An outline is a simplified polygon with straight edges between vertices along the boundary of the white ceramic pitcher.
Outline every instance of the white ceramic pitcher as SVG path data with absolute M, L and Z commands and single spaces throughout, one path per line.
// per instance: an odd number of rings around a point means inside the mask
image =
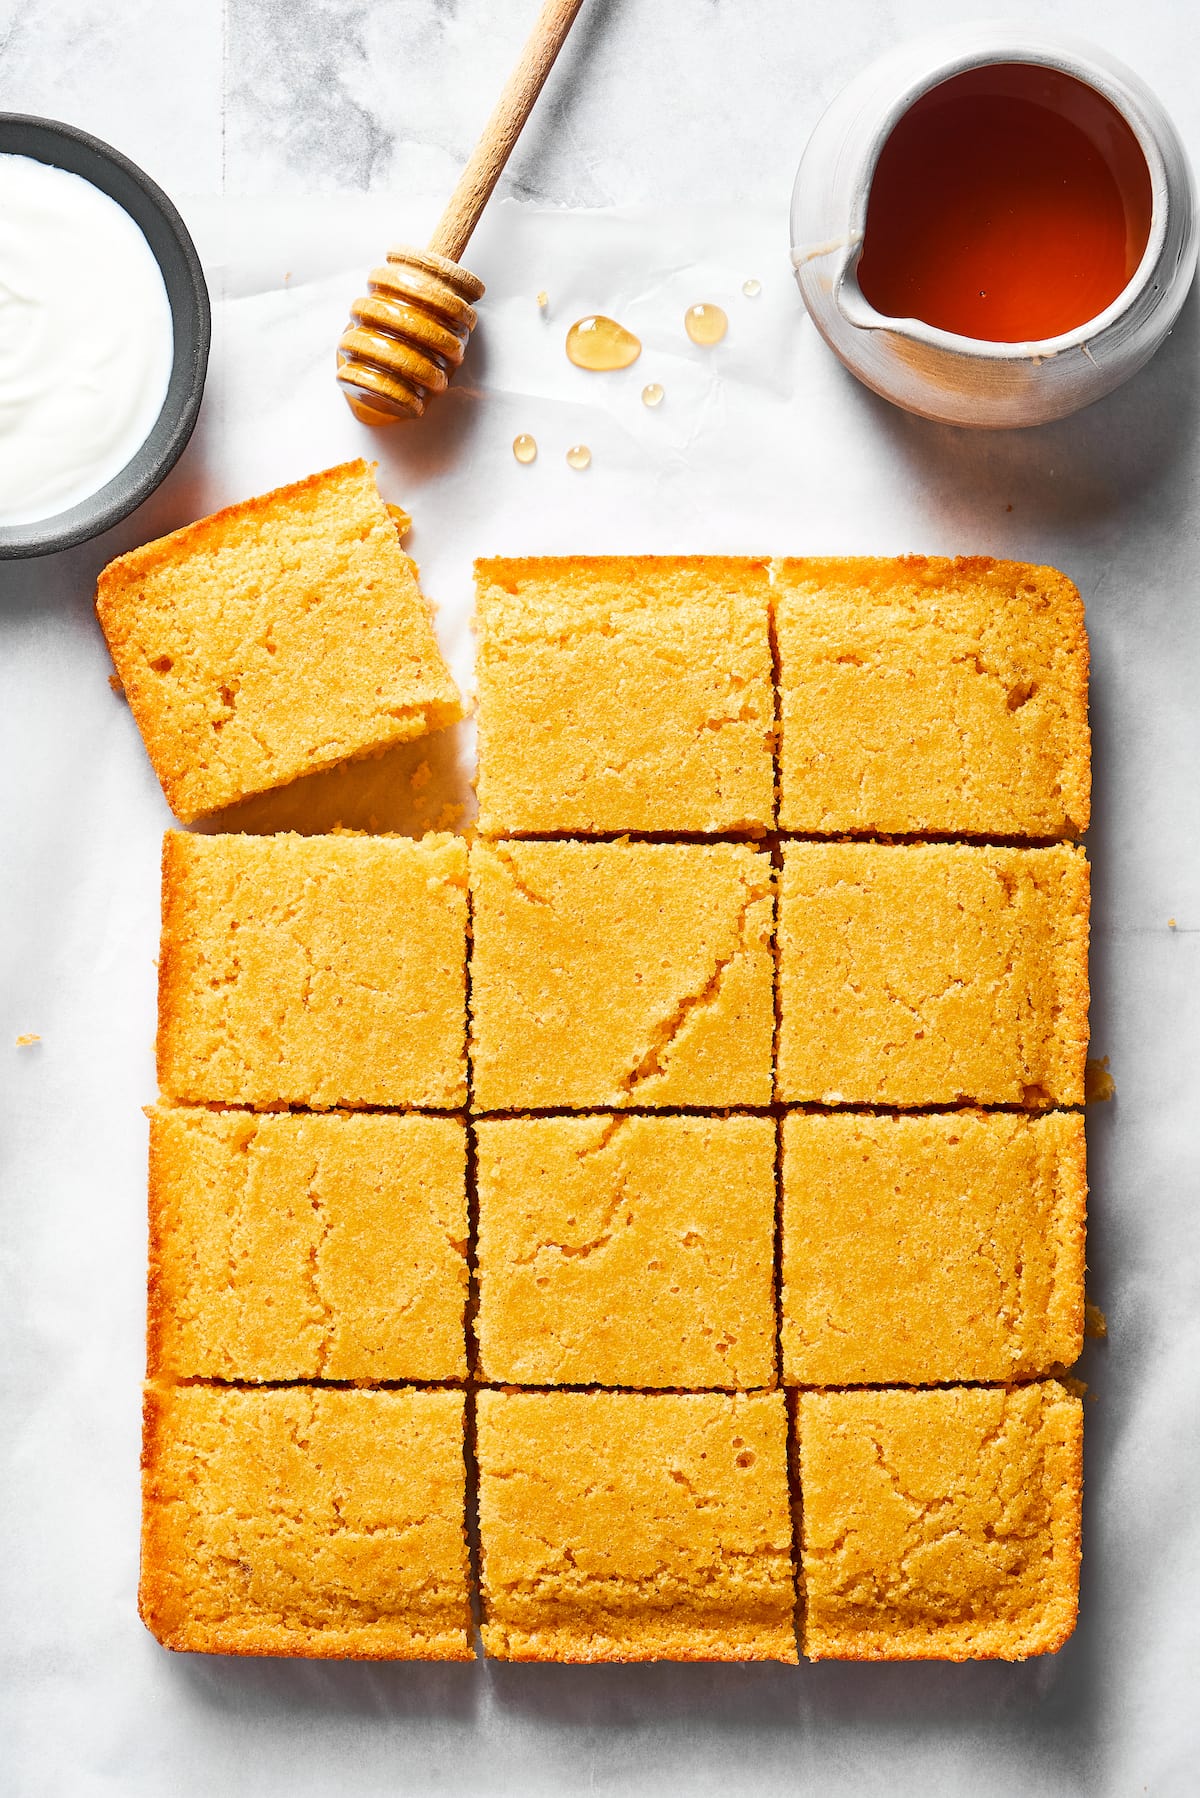
M 877 393 L 910 411 L 938 421 L 976 427 L 1030 426 L 1065 416 L 1112 391 L 1148 360 L 1175 322 L 1192 280 L 1197 260 L 1197 208 L 1193 179 L 1179 135 L 1158 99 L 1136 75 L 1098 48 L 1072 38 L 1026 31 L 999 22 L 955 26 L 902 45 L 867 68 L 832 103 L 815 128 L 797 172 L 791 211 L 792 257 L 803 301 L 825 340 L 850 370 Z M 863 296 L 857 277 L 874 169 L 890 132 L 919 97 L 953 76 L 990 64 L 1041 65 L 1074 77 L 1105 96 L 1126 120 L 1143 151 L 1150 177 L 1152 204 L 1149 238 L 1137 270 L 1114 302 L 1087 324 L 1052 338 L 1021 343 L 983 341 L 877 312 Z

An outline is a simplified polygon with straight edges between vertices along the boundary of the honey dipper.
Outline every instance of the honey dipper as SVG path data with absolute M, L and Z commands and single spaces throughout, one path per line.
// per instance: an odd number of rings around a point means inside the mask
M 350 322 L 339 341 L 337 379 L 355 416 L 373 426 L 423 414 L 430 397 L 444 390 L 460 362 L 477 317 L 472 304 L 484 293 L 484 283 L 458 263 L 583 1 L 546 0 L 520 57 L 462 174 L 425 251 L 402 245 L 388 250 L 386 264 L 370 272 L 367 295 L 353 303 Z

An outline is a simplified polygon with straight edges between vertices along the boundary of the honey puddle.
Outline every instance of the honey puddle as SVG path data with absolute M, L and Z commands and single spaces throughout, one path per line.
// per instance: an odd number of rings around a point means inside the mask
M 641 355 L 641 340 L 607 315 L 590 315 L 574 322 L 566 337 L 566 353 L 570 361 L 580 368 L 600 372 L 619 370 L 631 365 Z
M 685 329 L 692 342 L 705 347 L 714 345 L 724 339 L 728 326 L 728 317 L 722 308 L 712 303 L 698 303 L 688 308 L 684 316 Z

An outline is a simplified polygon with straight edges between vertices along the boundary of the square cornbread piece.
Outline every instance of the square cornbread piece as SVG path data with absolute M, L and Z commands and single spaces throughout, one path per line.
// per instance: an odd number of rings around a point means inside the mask
M 762 558 L 641 556 L 500 559 L 477 561 L 479 829 L 486 834 L 761 831 L 774 823 L 774 699 L 768 619 L 769 571 Z
M 489 1656 L 516 1661 L 776 1660 L 796 1662 L 785 1404 L 783 1394 L 525 1393 L 482 1391 L 476 1401 L 483 1638 Z
M 745 845 L 476 841 L 471 850 L 472 927 L 471 1030 L 475 1105 L 484 1110 L 766 1105 L 772 1098 L 773 995 L 772 982 L 773 871 L 768 856 Z
M 773 1272 L 775 1211 L 775 1127 L 771 1118 L 619 1115 L 482 1120 L 477 1126 L 479 1308 L 476 1322 L 482 1378 L 496 1383 L 705 1388 L 769 1387 L 775 1383 Z
M 1078 836 L 1089 824 L 1090 748 L 1087 708 L 1089 654 L 1082 601 L 1073 583 L 1052 568 L 981 558 L 909 558 L 788 559 L 775 565 L 774 608 L 782 724 L 780 823 L 784 830 L 816 834 L 865 832 L 1060 838 Z
M 1082 1349 L 1086 1191 L 1084 1128 L 1081 1113 L 1025 1114 L 966 1111 L 913 1115 L 792 1113 L 784 1120 L 781 1342 L 785 1383 L 806 1386 L 1001 1381 L 1034 1375 L 1075 1361 Z
M 930 1391 L 868 1390 L 801 1394 L 798 1401 L 798 1460 L 803 1524 L 802 1585 L 805 1613 L 801 1642 L 807 1657 L 864 1660 L 1000 1658 L 1014 1661 L 1060 1649 L 1075 1627 L 1078 1593 L 1082 1475 L 1082 1405 L 1057 1381 L 1008 1388 L 952 1387 Z
M 468 1281 L 465 1125 L 458 1118 L 377 1113 L 258 1113 L 160 1105 L 150 1116 L 148 1361 L 151 1378 L 210 1378 L 243 1382 L 312 1379 L 368 1381 L 450 1380 L 467 1374 L 464 1315 Z
M 168 804 L 186 822 L 256 793 L 440 728 L 463 715 L 459 694 L 441 655 L 414 565 L 400 548 L 397 531 L 367 463 L 359 459 L 222 511 L 118 558 L 100 574 L 95 605 L 121 682 Z
M 373 1391 L 298 1386 L 260 1390 L 198 1385 L 147 1388 L 144 1423 L 142 1560 L 139 1609 L 150 1631 L 168 1648 L 212 1653 L 343 1658 L 466 1660 L 472 1658 L 468 1562 L 465 1534 L 464 1396 L 460 1391 Z
M 164 838 L 162 943 L 159 967 L 158 1073 L 163 1094 L 178 1101 L 268 1107 L 282 1103 L 322 1108 L 369 1106 L 456 1108 L 465 1104 L 467 853 L 463 840 L 443 835 L 413 839 L 346 835 L 257 837 L 169 832 Z
M 1041 848 L 929 844 L 790 843 L 784 846 L 778 945 L 781 1012 L 777 1095 L 785 1102 L 922 1106 L 968 1101 L 1041 1107 L 1081 1105 L 1087 1041 L 1089 870 L 1082 850 L 1068 844 Z

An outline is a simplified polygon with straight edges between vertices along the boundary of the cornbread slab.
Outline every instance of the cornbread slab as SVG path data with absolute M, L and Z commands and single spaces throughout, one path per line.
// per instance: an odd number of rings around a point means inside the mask
M 802 1393 L 797 1406 L 798 1457 L 803 1517 L 802 1580 L 805 1608 L 801 1643 L 807 1657 L 862 1660 L 994 1658 L 1016 1660 L 1058 1650 L 1075 1628 L 1078 1595 L 1082 1469 L 1082 1405 L 1061 1384 L 1051 1381 L 1020 1386 Z
M 780 823 L 783 830 L 817 834 L 867 832 L 1054 838 L 1074 838 L 1087 828 L 1090 808 L 1090 741 L 1087 711 L 1089 656 L 1082 601 L 1074 585 L 1054 569 L 987 558 L 868 558 L 784 560 L 774 565 L 773 599 L 782 728 Z
M 370 465 L 359 459 L 219 512 L 114 560 L 100 574 L 95 605 L 122 686 L 169 805 L 186 822 L 313 772 L 443 727 L 462 716 L 461 700 L 439 650 L 414 564 L 400 548 L 395 523 L 378 495 Z
M 208 1378 L 242 1382 L 315 1379 L 367 1381 L 447 1380 L 466 1378 L 465 1308 L 468 1282 L 465 1124 L 459 1118 L 375 1113 L 252 1113 L 159 1105 L 150 1114 L 148 1367 L 151 1378 Z
M 908 1384 L 1013 1380 L 1071 1365 L 1081 1352 L 1083 1335 L 1086 1168 L 1083 1117 L 1079 1113 L 1020 1114 L 959 1111 L 913 1115 L 789 1113 L 783 1127 L 781 1343 L 784 1381 L 790 1385 Z
M 774 1249 L 776 1140 L 773 1119 L 754 1117 L 680 1117 L 620 1115 L 483 1120 L 476 1127 L 479 1307 L 476 1320 L 481 1378 L 496 1383 L 708 1388 L 768 1387 L 775 1383 Z
M 782 1101 L 907 1107 L 964 1102 L 1039 1108 L 1082 1105 L 1087 1040 L 1089 868 L 1082 851 L 1071 844 L 1034 848 L 937 844 L 790 843 L 784 844 L 778 941 L 780 1009 L 777 1089 Z
M 479 828 L 483 834 L 761 831 L 775 822 L 774 702 L 766 561 L 750 558 L 637 556 L 479 560 L 476 564 Z
M 368 1105 L 460 1109 L 466 1101 L 467 848 L 463 839 L 436 835 L 419 839 L 346 835 L 254 837 L 167 832 L 163 852 L 163 918 L 159 976 L 158 1076 L 164 1096 L 182 1102 L 258 1107 L 292 1104 L 322 1109 Z
M 213 1653 L 344 1658 L 466 1660 L 472 1658 L 468 1560 L 465 1533 L 464 1397 L 461 1392 L 412 1390 L 367 1391 L 304 1386 L 245 1391 L 232 1386 L 151 1386 L 145 1400 L 140 1615 L 157 1639 L 169 1648 Z
M 782 1394 L 528 1393 L 481 1391 L 476 1402 L 483 1638 L 488 1655 L 512 1661 L 796 1660 L 785 1400 Z
M 766 1105 L 772 1097 L 773 996 L 772 985 L 773 870 L 768 856 L 745 845 L 478 841 L 472 847 L 471 1044 L 474 1106 L 481 1111 L 696 1106 L 729 1107 Z

